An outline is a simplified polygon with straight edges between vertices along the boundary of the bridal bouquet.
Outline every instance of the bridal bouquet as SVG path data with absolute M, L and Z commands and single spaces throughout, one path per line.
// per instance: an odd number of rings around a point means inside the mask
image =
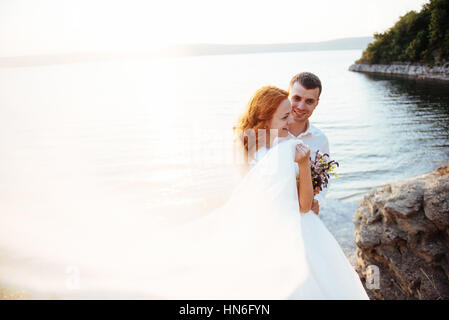
M 325 153 L 320 153 L 318 149 L 315 154 L 315 158 L 313 162 L 311 159 L 311 172 L 312 178 L 313 188 L 319 187 L 322 189 L 327 187 L 329 179 L 331 175 L 337 178 L 339 176 L 335 173 L 335 169 L 339 166 L 339 163 L 334 160 L 330 160 L 329 154 Z M 297 177 L 297 181 L 299 181 L 299 177 Z

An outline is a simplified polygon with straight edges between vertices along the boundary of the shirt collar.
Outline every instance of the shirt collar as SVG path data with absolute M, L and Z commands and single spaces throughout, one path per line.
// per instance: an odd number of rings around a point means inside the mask
M 309 120 L 307 123 L 307 127 L 305 131 L 301 133 L 297 136 L 295 136 L 291 133 L 289 131 L 289 135 L 295 138 L 300 138 L 305 136 L 312 135 L 313 133 L 313 128 Z

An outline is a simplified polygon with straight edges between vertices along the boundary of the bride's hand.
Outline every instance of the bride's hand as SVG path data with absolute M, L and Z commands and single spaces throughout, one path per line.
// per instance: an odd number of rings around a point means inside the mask
M 310 158 L 310 149 L 307 145 L 303 143 L 299 143 L 296 147 L 295 156 L 295 160 L 293 160 L 299 164 L 305 164 Z

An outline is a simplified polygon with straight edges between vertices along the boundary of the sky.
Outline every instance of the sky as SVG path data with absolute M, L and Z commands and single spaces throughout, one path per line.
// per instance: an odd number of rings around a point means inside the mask
M 45 54 L 84 52 L 126 52 L 145 51 L 175 43 L 217 43 L 228 44 L 261 43 L 310 42 L 329 40 L 348 37 L 370 36 L 376 32 L 383 32 L 394 24 L 398 18 L 411 10 L 419 10 L 427 0 L 257 0 L 163 0 L 159 1 L 119 0 L 0 0 L 0 57 Z

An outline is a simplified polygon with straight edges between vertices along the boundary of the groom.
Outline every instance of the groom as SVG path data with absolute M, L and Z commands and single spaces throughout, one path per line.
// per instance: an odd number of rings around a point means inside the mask
M 308 72 L 303 72 L 294 76 L 290 82 L 288 91 L 290 100 L 292 107 L 292 116 L 293 120 L 289 126 L 289 136 L 292 138 L 299 138 L 309 146 L 311 155 L 313 162 L 317 149 L 322 153 L 329 153 L 329 144 L 327 136 L 317 127 L 310 123 L 309 119 L 319 102 L 319 98 L 322 90 L 321 81 L 316 75 Z M 312 209 L 317 215 L 319 212 L 319 204 L 323 202 L 327 189 L 321 190 L 318 186 L 314 192 L 316 195 L 313 201 Z

